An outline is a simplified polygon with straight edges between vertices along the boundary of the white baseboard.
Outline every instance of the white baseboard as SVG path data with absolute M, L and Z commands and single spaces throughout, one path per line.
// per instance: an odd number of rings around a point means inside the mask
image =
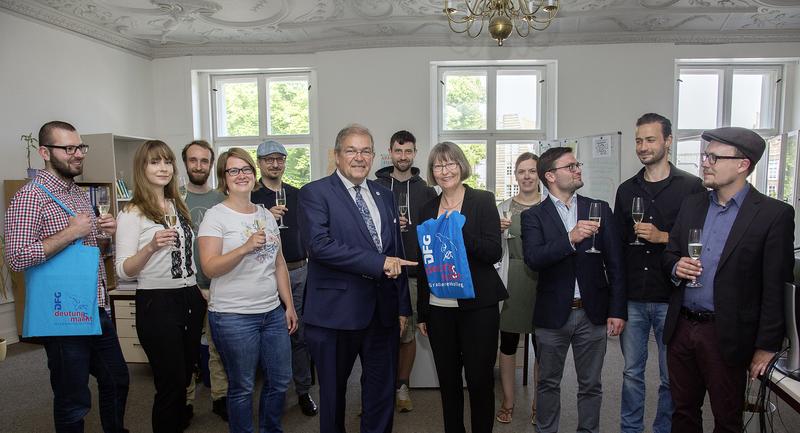
M 0 337 L 5 338 L 8 344 L 12 344 L 19 341 L 15 315 L 15 304 L 12 302 L 0 304 Z

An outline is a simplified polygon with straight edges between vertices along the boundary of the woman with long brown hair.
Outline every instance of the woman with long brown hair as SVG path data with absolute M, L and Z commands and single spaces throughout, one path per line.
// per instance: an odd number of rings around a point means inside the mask
M 117 217 L 118 225 L 116 244 L 116 271 L 121 279 L 136 279 L 138 283 L 136 294 L 136 331 L 152 368 L 156 391 L 152 412 L 152 427 L 154 432 L 181 432 L 188 424 L 188 414 L 186 408 L 186 392 L 197 358 L 206 305 L 196 284 L 193 251 L 194 238 L 188 208 L 179 196 L 175 178 L 175 155 L 164 141 L 153 140 L 142 143 L 134 155 L 134 193 L 131 201 Z

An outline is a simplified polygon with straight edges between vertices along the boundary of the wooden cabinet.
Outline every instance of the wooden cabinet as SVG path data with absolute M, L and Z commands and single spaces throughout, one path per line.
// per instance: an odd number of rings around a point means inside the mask
M 136 330 L 135 291 L 131 290 L 112 290 L 109 294 L 112 310 L 112 319 L 117 331 L 119 341 L 125 361 L 128 363 L 147 363 L 148 359 L 139 341 Z

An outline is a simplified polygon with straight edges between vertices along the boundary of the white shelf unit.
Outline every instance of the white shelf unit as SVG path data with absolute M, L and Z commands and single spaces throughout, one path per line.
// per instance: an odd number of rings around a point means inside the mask
M 111 133 L 99 133 L 82 135 L 83 142 L 91 147 L 85 158 L 83 174 L 78 180 L 85 182 L 107 182 L 116 185 L 117 179 L 121 176 L 129 190 L 133 190 L 133 157 L 138 147 L 144 142 L 151 139 L 142 137 L 120 135 Z M 117 197 L 116 188 L 112 188 L 116 202 L 125 204 L 130 198 Z

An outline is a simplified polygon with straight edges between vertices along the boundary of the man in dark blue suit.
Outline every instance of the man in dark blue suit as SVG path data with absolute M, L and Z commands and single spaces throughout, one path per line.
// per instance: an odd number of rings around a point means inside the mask
M 578 382 L 578 431 L 598 433 L 602 397 L 601 374 L 606 348 L 606 336 L 617 336 L 622 332 L 627 316 L 626 298 L 621 243 L 618 230 L 608 203 L 577 195 L 576 190 L 583 186 L 581 164 L 575 158 L 570 147 L 550 148 L 540 156 L 537 167 L 540 178 L 548 189 L 549 195 L 542 203 L 522 213 L 522 228 L 523 250 L 526 264 L 540 274 L 533 320 L 541 369 L 537 389 L 537 432 L 558 432 L 560 411 L 560 384 L 568 348 L 572 345 Z M 592 202 L 600 203 L 601 217 L 599 221 L 589 221 L 589 209 Z M 601 251 L 595 254 L 588 251 L 595 245 Z
M 310 353 L 317 367 L 320 386 L 320 433 L 345 433 L 344 417 L 347 382 L 356 358 L 360 358 L 362 369 L 362 433 L 389 433 L 392 429 L 395 399 L 394 387 L 400 334 L 411 311 L 406 275 L 401 267 L 417 263 L 401 259 L 404 255 L 395 203 L 391 190 L 367 179 L 374 156 L 374 143 L 371 133 L 360 125 L 351 125 L 338 132 L 334 149 L 337 169 L 332 175 L 308 184 L 301 189 L 298 204 L 301 226 L 305 228 L 301 235 L 309 258 L 304 307 L 305 336 Z

